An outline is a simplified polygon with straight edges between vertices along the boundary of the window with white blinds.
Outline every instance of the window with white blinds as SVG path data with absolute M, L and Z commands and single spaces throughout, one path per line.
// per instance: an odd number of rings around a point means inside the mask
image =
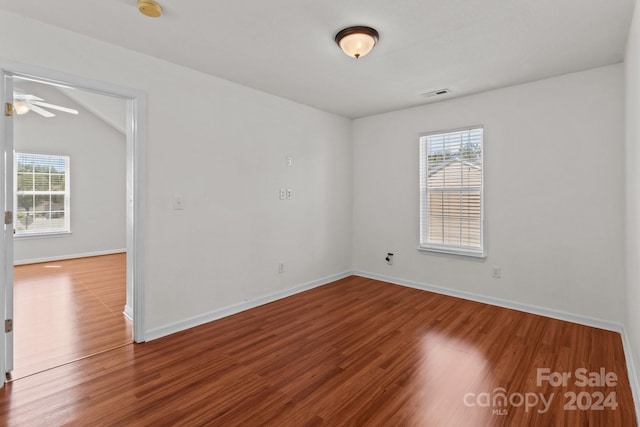
M 70 205 L 69 182 L 70 157 L 64 156 L 20 153 L 16 153 L 14 159 L 14 227 L 16 236 L 53 234 L 70 232 L 69 203 Z
M 483 223 L 483 128 L 479 126 L 449 131 L 424 134 L 420 136 L 420 226 L 419 249 L 465 255 L 485 257 Z

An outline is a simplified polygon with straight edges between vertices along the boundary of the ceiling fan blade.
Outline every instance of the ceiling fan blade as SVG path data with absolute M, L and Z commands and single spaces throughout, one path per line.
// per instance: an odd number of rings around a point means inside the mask
M 76 115 L 79 114 L 77 110 L 52 104 L 47 103 L 38 101 L 31 101 L 30 104 L 48 108 Z
M 53 117 L 56 115 L 52 113 L 29 102 L 30 110 L 40 115 L 47 118 Z
M 29 101 L 44 101 L 43 99 L 31 94 L 20 93 L 14 92 L 14 99 Z

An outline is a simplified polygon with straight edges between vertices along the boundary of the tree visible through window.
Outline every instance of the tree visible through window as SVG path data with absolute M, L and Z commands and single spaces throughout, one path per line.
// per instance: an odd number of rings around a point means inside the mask
M 32 235 L 70 232 L 69 209 L 69 166 L 70 160 L 68 156 L 16 153 L 14 165 L 15 176 L 14 181 L 15 193 L 14 206 L 14 226 L 16 235 Z
M 420 136 L 420 249 L 476 256 L 485 256 L 483 229 L 483 127 L 474 127 L 465 129 L 427 134 Z

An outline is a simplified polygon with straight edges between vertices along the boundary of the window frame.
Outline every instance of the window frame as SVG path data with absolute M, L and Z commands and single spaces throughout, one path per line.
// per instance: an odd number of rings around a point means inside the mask
M 418 138 L 419 142 L 419 175 L 418 242 L 418 250 L 422 251 L 476 258 L 487 258 L 487 253 L 486 246 L 485 205 L 484 200 L 485 196 L 484 173 L 485 166 L 484 125 L 475 125 L 458 128 L 436 131 L 421 133 Z M 428 142 L 430 137 L 441 135 L 451 134 L 475 130 L 480 130 L 481 134 L 480 138 L 481 148 L 480 152 L 481 158 L 480 167 L 481 165 L 481 181 L 479 189 L 480 193 L 480 244 L 478 248 L 467 246 L 447 244 L 441 244 L 428 241 L 428 230 L 431 219 L 429 215 L 428 202 L 429 198 L 428 175 Z M 465 187 L 456 187 L 461 190 Z
M 70 174 L 70 156 L 57 154 L 50 154 L 21 151 L 14 151 L 14 170 L 13 174 L 14 184 L 14 215 L 14 238 L 26 238 L 49 237 L 63 236 L 71 234 L 71 216 L 70 207 L 71 203 L 70 184 L 71 179 Z M 19 209 L 18 206 L 18 195 L 64 195 L 64 227 L 55 229 L 51 228 L 32 231 L 19 230 L 17 229 Z M 18 158 L 20 155 L 45 157 L 51 159 L 64 161 L 65 167 L 64 173 L 65 179 L 65 186 L 64 191 L 54 191 L 50 189 L 47 191 L 40 190 L 22 191 L 18 191 Z M 33 214 L 35 215 L 35 206 Z M 50 214 L 53 211 L 49 209 Z

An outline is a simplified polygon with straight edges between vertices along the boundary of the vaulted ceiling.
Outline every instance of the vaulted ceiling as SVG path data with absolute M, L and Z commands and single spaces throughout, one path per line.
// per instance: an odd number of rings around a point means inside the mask
M 623 61 L 634 0 L 420 0 L 268 0 L 213 0 L 159 0 L 165 11 L 161 18 L 148 18 L 138 13 L 136 0 L 99 1 L 95 0 L 0 0 L 0 8 L 120 46 L 156 57 L 343 116 L 355 118 L 403 108 L 450 97 L 470 94 Z M 340 29 L 353 25 L 370 25 L 380 32 L 380 42 L 369 56 L 355 60 L 342 53 L 334 42 L 334 36 Z M 452 93 L 439 98 L 425 98 L 422 93 L 448 88 Z

